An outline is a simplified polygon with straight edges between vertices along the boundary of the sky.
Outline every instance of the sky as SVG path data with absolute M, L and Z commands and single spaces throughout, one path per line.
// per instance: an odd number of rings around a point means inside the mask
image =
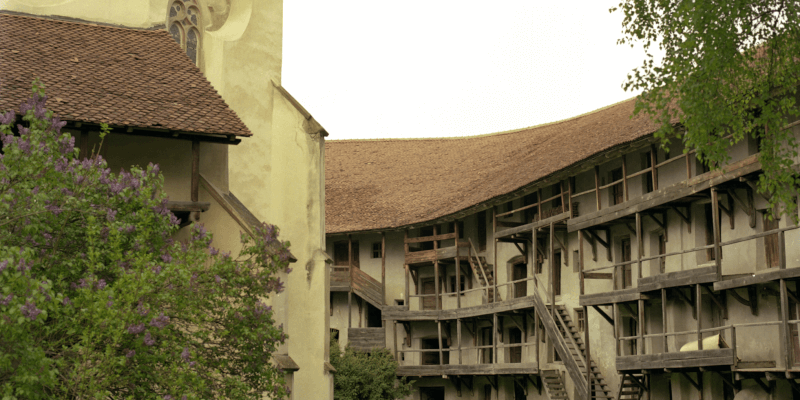
M 615 44 L 621 35 L 622 13 L 608 13 L 620 0 L 556 2 L 504 0 L 489 2 L 437 0 L 395 2 L 371 1 L 290 0 L 284 2 L 282 85 L 300 102 L 329 133 L 328 140 L 470 136 L 519 129 L 573 117 L 638 95 L 620 88 L 630 71 L 644 62 L 645 54 L 642 48 Z

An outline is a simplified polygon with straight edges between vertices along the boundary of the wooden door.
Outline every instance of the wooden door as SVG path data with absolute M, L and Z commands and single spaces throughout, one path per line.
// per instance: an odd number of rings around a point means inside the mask
M 493 344 L 492 327 L 486 327 L 481 329 L 480 333 L 481 341 L 481 346 L 489 346 Z M 481 363 L 493 363 L 493 348 L 490 347 L 481 349 Z
M 435 282 L 434 278 L 425 278 L 421 280 L 421 295 L 435 295 Z M 436 296 L 426 296 L 422 298 L 422 310 L 436 310 Z M 439 298 L 440 304 L 441 306 L 441 298 Z
M 509 347 L 509 363 L 521 363 L 522 355 L 522 347 Z M 517 328 L 510 328 L 509 331 L 509 344 L 522 344 L 522 335 L 521 331 Z
M 516 281 L 527 278 L 527 264 L 522 263 L 513 265 L 513 269 L 512 280 Z M 516 282 L 514 285 L 514 297 L 523 297 L 527 296 L 527 281 L 523 281 L 521 282 Z
M 764 237 L 764 241 L 766 258 L 767 268 L 779 267 L 780 263 L 779 254 L 779 234 L 773 234 Z M 777 219 L 769 220 L 767 215 L 764 213 L 763 222 L 763 228 L 764 232 L 780 228 Z

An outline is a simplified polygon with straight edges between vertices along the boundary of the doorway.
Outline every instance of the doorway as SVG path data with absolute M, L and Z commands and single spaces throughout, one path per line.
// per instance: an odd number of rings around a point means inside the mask
M 517 347 L 509 347 L 509 363 L 521 363 L 522 355 L 522 347 L 521 346 Z M 509 344 L 513 345 L 522 343 L 522 332 L 517 328 L 510 328 L 508 332 L 509 340 Z
M 420 400 L 445 400 L 445 387 L 420 387 Z
M 435 283 L 435 278 L 431 277 L 432 278 L 427 278 L 421 279 L 421 295 L 432 295 L 434 296 L 426 296 L 422 298 L 422 310 L 435 310 L 436 308 Z M 441 297 L 438 298 L 439 305 L 439 309 L 441 309 Z
M 513 266 L 512 280 L 516 281 L 526 279 L 527 277 L 527 264 L 523 263 L 518 263 Z M 514 283 L 514 298 L 527 297 L 527 281 L 523 281 Z

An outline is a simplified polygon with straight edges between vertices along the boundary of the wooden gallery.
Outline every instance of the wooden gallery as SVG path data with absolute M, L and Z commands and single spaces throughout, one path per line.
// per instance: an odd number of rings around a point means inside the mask
M 365 351 L 386 346 L 399 362 L 398 375 L 415 379 L 413 399 L 653 399 L 800 399 L 800 309 L 800 233 L 791 218 L 767 219 L 767 200 L 753 188 L 761 173 L 756 139 L 747 139 L 730 148 L 730 163 L 711 172 L 677 139 L 665 150 L 653 137 L 654 127 L 646 117 L 631 119 L 634 99 L 565 121 L 498 134 L 448 139 L 327 141 L 326 146 L 326 216 L 327 252 L 331 255 L 330 326 L 341 342 Z M 795 121 L 785 126 L 800 137 L 800 125 Z

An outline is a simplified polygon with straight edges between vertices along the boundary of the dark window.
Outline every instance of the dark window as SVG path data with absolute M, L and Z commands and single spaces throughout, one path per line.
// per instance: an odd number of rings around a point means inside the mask
M 612 201 L 614 205 L 621 204 L 624 200 L 624 190 L 623 183 L 621 182 L 616 184 L 611 187 L 612 193 Z M 622 168 L 618 168 L 611 171 L 611 181 L 615 182 L 622 179 Z
M 382 258 L 382 243 L 380 242 L 373 242 L 372 247 L 372 258 L 375 259 Z
M 330 331 L 331 331 L 331 335 L 335 341 L 336 339 L 337 343 L 339 339 L 339 331 L 340 330 L 331 328 Z
M 455 293 L 456 291 L 456 276 L 451 276 L 450 279 L 450 293 Z M 460 292 L 463 292 L 465 289 L 467 280 L 464 275 L 460 275 Z
M 706 245 L 714 245 L 714 232 L 713 221 L 712 204 L 704 204 L 705 219 L 706 241 Z M 715 260 L 714 247 L 707 249 L 707 257 L 708 261 Z
M 521 363 L 522 357 L 522 347 L 521 346 L 517 347 L 509 347 L 509 363 Z M 509 340 L 509 344 L 522 344 L 522 335 L 521 331 L 517 328 L 510 328 L 508 332 Z
M 427 351 L 422 353 L 421 364 L 424 365 L 440 365 L 439 351 L 439 343 L 438 338 L 432 338 L 430 339 L 421 339 L 422 350 L 437 350 L 435 351 Z
M 434 232 L 433 227 L 425 227 L 420 229 L 420 237 L 424 237 L 433 236 Z M 434 248 L 434 243 L 433 241 L 429 241 L 427 242 L 422 242 L 420 243 L 421 249 L 419 250 L 430 250 Z
M 768 268 L 778 267 L 780 265 L 779 250 L 779 236 L 777 233 L 770 235 L 764 237 L 764 241 L 766 257 L 767 267 Z M 776 218 L 770 221 L 766 213 L 763 215 L 763 229 L 765 232 L 779 228 L 779 222 Z
M 420 387 L 420 400 L 445 400 L 445 387 Z
M 478 241 L 478 251 L 485 251 L 487 246 L 487 238 L 486 211 L 482 211 L 477 213 L 477 219 Z
M 575 250 L 574 252 L 573 250 L 573 259 L 572 257 L 573 263 L 573 272 L 576 273 L 580 272 L 580 261 L 579 257 L 580 257 L 579 251 Z
M 585 330 L 585 319 L 584 310 L 581 308 L 577 308 L 573 311 L 575 311 L 575 315 L 577 326 L 579 331 L 582 332 Z
M 483 396 L 482 400 L 492 400 L 492 389 L 491 385 L 484 385 Z
M 508 212 L 512 210 L 513 210 L 513 201 L 510 201 L 505 204 L 505 211 L 503 212 Z
M 631 242 L 630 238 L 624 238 L 620 240 L 621 262 L 627 262 L 631 261 Z M 627 264 L 620 267 L 622 274 L 622 288 L 628 288 L 632 287 L 632 264 Z
M 516 281 L 528 278 L 527 277 L 527 264 L 523 263 L 513 265 L 513 280 Z M 514 296 L 515 298 L 527 296 L 527 281 L 522 281 L 514 283 Z
M 348 266 L 349 264 L 348 245 L 348 241 L 338 241 L 334 243 L 334 264 L 341 266 L 341 265 Z M 353 261 L 353 266 L 359 266 L 359 246 L 358 241 L 352 241 Z
M 525 395 L 524 390 L 521 385 L 526 384 L 526 381 L 522 380 L 524 381 L 515 381 L 514 388 L 514 400 L 526 400 L 527 398 Z
M 561 262 L 561 252 L 557 252 L 554 254 L 553 265 L 553 275 L 554 291 L 554 295 L 558 296 L 561 295 L 562 290 L 561 285 L 561 271 L 562 267 Z
M 367 327 L 383 327 L 381 310 L 370 304 L 366 302 L 367 308 Z
M 537 208 L 539 207 L 532 207 L 524 210 L 524 219 L 526 223 L 533 221 L 538 211 Z M 531 205 L 537 203 L 537 193 L 531 193 L 523 197 L 523 205 L 526 206 Z
M 458 238 L 463 240 L 464 236 L 464 226 L 463 221 L 458 221 Z M 453 233 L 455 232 L 456 224 L 455 222 L 451 222 L 449 223 L 448 224 L 448 233 Z
M 637 322 L 634 318 L 628 317 L 626 322 L 626 326 L 628 331 L 625 336 L 638 336 L 638 326 Z M 637 355 L 637 339 L 627 340 L 629 355 Z

